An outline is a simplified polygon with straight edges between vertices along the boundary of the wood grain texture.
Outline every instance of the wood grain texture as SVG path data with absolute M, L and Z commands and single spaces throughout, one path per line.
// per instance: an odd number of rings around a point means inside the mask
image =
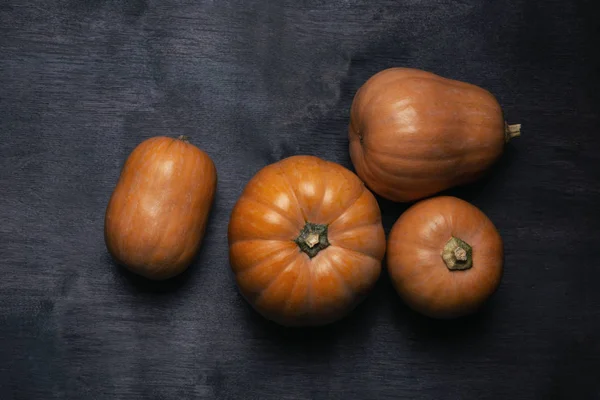
M 600 399 L 600 290 L 600 257 L 599 78 L 597 21 L 591 1 L 361 0 L 250 1 L 234 0 L 4 0 L 0 2 L 0 358 L 0 399 L 179 399 L 183 398 L 244 399 Z M 346 130 L 353 93 L 374 73 L 392 66 L 415 67 L 484 87 L 497 97 L 509 120 L 523 124 L 522 136 L 513 142 L 493 172 L 479 183 L 448 192 L 475 204 L 490 217 L 505 240 L 505 273 L 499 289 L 484 311 L 468 319 L 441 324 L 416 315 L 400 302 L 384 272 L 373 294 L 351 316 L 330 327 L 315 330 L 287 331 L 264 321 L 240 298 L 229 270 L 226 239 L 228 217 L 246 182 L 263 166 L 293 154 L 310 154 L 350 167 Z M 125 158 L 139 142 L 155 135 L 187 135 L 214 159 L 219 175 L 219 188 L 201 251 L 188 271 L 176 280 L 156 285 L 135 277 L 112 264 L 103 242 L 103 213 Z M 406 207 L 379 199 L 386 232 Z

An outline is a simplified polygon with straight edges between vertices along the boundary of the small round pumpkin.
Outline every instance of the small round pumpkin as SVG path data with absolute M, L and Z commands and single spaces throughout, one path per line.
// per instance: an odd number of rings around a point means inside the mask
M 356 175 L 340 165 L 311 156 L 293 156 L 262 168 L 248 183 L 232 212 L 228 233 L 231 266 L 241 293 L 257 312 L 274 322 L 288 326 L 324 325 L 338 320 L 350 312 L 370 291 L 379 277 L 386 244 L 379 206 L 375 198 Z
M 387 266 L 394 287 L 406 304 L 416 311 L 433 318 L 448 319 L 468 315 L 478 310 L 487 299 L 496 291 L 501 279 L 503 267 L 503 244 L 500 236 L 494 225 L 481 210 L 467 202 L 454 197 L 445 196 L 431 198 L 417 203 L 404 212 L 393 226 L 388 239 L 387 256 Z
M 111 196 L 105 215 L 105 241 L 109 252 L 117 262 L 135 273 L 153 280 L 161 280 L 173 277 L 186 269 L 199 249 L 203 238 L 217 183 L 215 164 L 207 154 L 189 142 L 185 136 L 178 138 L 156 137 L 145 140 L 135 148 L 128 158 L 122 170 L 117 184 Z
M 351 159 L 357 173 L 370 189 L 381 196 L 393 201 L 406 202 L 421 199 L 450 188 L 470 183 L 480 178 L 501 156 L 508 140 L 520 134 L 520 125 L 509 125 L 505 122 L 501 108 L 496 99 L 489 91 L 472 84 L 444 78 L 429 72 L 408 68 L 390 68 L 376 74 L 366 81 L 356 94 L 351 107 L 349 130 L 349 148 Z

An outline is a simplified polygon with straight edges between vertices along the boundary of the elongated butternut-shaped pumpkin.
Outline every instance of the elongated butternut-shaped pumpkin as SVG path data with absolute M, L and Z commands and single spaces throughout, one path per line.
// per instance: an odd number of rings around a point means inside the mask
M 155 137 L 144 141 L 135 148 L 126 161 L 115 189 L 110 199 L 105 216 L 105 242 L 110 253 L 117 262 L 135 273 L 154 280 L 163 280 L 183 272 L 189 265 L 200 247 L 204 234 L 216 187 L 217 179 L 214 163 L 207 154 L 189 142 L 185 136 L 179 138 Z
M 444 78 L 429 72 L 407 68 L 391 68 L 375 74 L 358 90 L 352 104 L 349 128 L 350 156 L 357 173 L 373 191 L 385 198 L 398 202 L 414 201 L 453 187 L 470 183 L 480 178 L 502 155 L 506 143 L 512 138 L 520 134 L 520 125 L 509 125 L 505 122 L 502 110 L 497 100 L 490 92 L 472 84 Z

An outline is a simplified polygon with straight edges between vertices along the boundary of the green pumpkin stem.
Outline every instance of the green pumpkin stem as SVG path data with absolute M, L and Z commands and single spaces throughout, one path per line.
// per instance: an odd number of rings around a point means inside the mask
M 445 245 L 441 255 L 448 269 L 452 271 L 459 270 L 466 270 L 472 267 L 473 262 L 472 259 L 472 247 L 461 239 L 452 236 Z
M 294 241 L 299 247 L 301 251 L 307 254 L 311 259 L 315 256 L 330 245 L 327 235 L 327 225 L 317 224 L 307 222 L 299 235 Z

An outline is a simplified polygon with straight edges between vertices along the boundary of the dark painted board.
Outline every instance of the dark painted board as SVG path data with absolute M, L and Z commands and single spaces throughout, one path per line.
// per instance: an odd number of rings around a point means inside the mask
M 600 38 L 592 1 L 366 0 L 301 1 L 183 0 L 1 0 L 0 5 L 0 353 L 0 399 L 182 399 L 187 398 L 244 399 L 600 399 L 600 182 L 599 63 L 596 56 Z M 264 165 L 294 154 L 312 154 L 350 167 L 346 129 L 353 93 L 372 74 L 390 66 L 411 66 L 482 86 L 497 96 L 510 123 L 523 123 L 523 136 L 510 145 L 505 156 L 489 176 L 477 184 L 448 192 L 477 204 L 495 223 L 505 240 L 506 268 L 501 287 L 485 309 L 475 316 L 454 322 L 435 322 L 412 313 L 398 300 L 385 273 L 367 301 L 342 322 L 322 329 L 288 331 L 263 321 L 238 295 L 228 265 L 226 231 L 230 212 L 245 183 Z M 103 213 L 125 158 L 138 143 L 151 136 L 185 134 L 212 156 L 218 169 L 219 187 L 203 248 L 189 272 L 167 284 L 150 284 L 113 265 L 103 242 Z M 388 231 L 406 206 L 381 200 L 385 227 Z

